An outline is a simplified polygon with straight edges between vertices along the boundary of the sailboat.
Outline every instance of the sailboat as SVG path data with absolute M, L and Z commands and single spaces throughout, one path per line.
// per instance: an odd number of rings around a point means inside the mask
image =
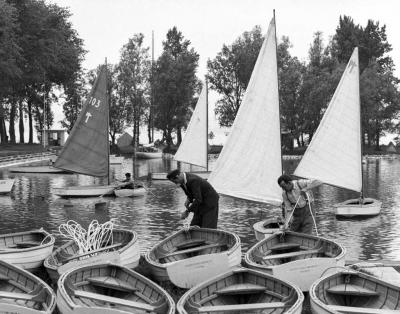
M 76 173 L 97 177 L 107 177 L 109 180 L 109 140 L 108 136 L 109 116 L 109 106 L 107 94 L 107 70 L 105 65 L 103 65 L 90 93 L 74 126 L 63 148 L 55 162 L 54 167 L 70 171 Z M 110 195 L 114 193 L 114 190 L 118 185 L 97 185 L 75 186 L 56 188 L 52 190 L 55 195 L 66 197 L 84 197 Z
M 198 100 L 190 121 L 188 125 L 187 130 L 182 142 L 174 156 L 174 160 L 202 167 L 206 169 L 206 171 L 189 171 L 203 178 L 207 179 L 210 173 L 208 170 L 208 91 L 207 80 L 198 99 Z M 166 179 L 166 173 L 152 173 L 152 179 L 155 180 Z
M 357 199 L 351 199 L 335 205 L 335 214 L 339 216 L 371 216 L 380 214 L 382 202 L 372 198 L 364 198 L 363 189 L 361 128 L 359 81 L 359 69 L 358 48 L 355 48 L 328 107 L 312 140 L 294 173 L 296 176 L 317 179 L 327 184 L 359 192 L 361 196 Z

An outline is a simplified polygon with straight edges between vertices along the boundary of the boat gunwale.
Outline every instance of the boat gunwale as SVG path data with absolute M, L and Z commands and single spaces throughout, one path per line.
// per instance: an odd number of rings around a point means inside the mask
M 35 230 L 20 232 L 14 233 L 2 234 L 0 235 L 0 239 L 3 238 L 12 238 L 16 236 L 21 236 L 31 234 L 40 234 L 44 235 L 44 237 L 42 241 L 46 239 L 47 237 L 51 240 L 49 242 L 42 244 L 42 243 L 36 246 L 24 248 L 11 248 L 8 251 L 6 246 L 4 249 L 0 250 L 0 256 L 6 254 L 19 253 L 33 251 L 50 247 L 50 246 L 54 246 L 55 242 L 55 236 L 43 229 L 33 229 Z

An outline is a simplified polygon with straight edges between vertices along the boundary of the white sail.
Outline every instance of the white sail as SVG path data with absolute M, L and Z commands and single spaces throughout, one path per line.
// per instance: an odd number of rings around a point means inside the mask
M 282 201 L 281 189 L 277 183 L 277 179 L 282 173 L 279 106 L 276 49 L 275 26 L 274 20 L 272 20 L 257 60 L 245 94 L 228 139 L 217 161 L 214 171 L 210 175 L 209 180 L 215 189 L 220 193 L 240 198 L 276 204 Z
M 317 179 L 325 183 L 360 192 L 362 187 L 361 136 L 359 84 L 359 73 L 358 50 L 359 49 L 355 48 L 331 101 L 312 140 L 294 174 L 301 177 Z
M 174 157 L 175 160 L 199 166 L 206 168 L 208 155 L 207 154 L 208 145 L 207 138 L 208 137 L 207 132 L 207 88 L 204 86 L 200 95 L 190 121 L 185 135 Z

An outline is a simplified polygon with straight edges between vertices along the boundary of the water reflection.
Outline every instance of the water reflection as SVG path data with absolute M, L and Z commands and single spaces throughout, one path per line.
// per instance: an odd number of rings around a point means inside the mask
M 0 227 L 3 233 L 20 231 L 43 227 L 53 233 L 57 233 L 60 225 L 72 219 L 86 228 L 94 220 L 104 223 L 115 217 L 121 227 L 132 229 L 138 231 L 142 252 L 180 227 L 179 217 L 185 198 L 181 189 L 166 181 L 148 182 L 151 193 L 137 198 L 112 198 L 63 199 L 51 194 L 51 188 L 73 185 L 105 183 L 103 180 L 77 174 L 19 174 L 9 173 L 6 168 L 0 170 L 0 178 L 16 178 L 12 196 L 0 196 Z M 400 259 L 400 159 L 368 159 L 363 166 L 365 195 L 382 200 L 382 211 L 379 216 L 362 220 L 352 219 L 343 220 L 335 218 L 333 204 L 358 196 L 357 193 L 325 185 L 321 186 L 315 190 L 315 205 L 317 212 L 316 218 L 319 234 L 327 238 L 334 239 L 346 246 L 348 250 L 347 259 Z M 270 205 L 222 196 L 220 200 L 220 208 L 219 227 L 238 233 L 241 238 L 244 252 L 255 242 L 252 225 L 261 219 L 269 218 L 279 214 L 281 210 Z M 166 159 L 141 160 L 135 163 L 127 157 L 121 165 L 111 165 L 111 178 L 123 179 L 125 172 L 135 172 L 136 176 L 145 176 L 150 172 L 164 172 L 176 168 L 176 162 Z M 287 160 L 284 166 L 288 173 L 293 172 L 298 162 L 297 160 Z M 210 169 L 212 169 L 216 159 L 210 159 Z M 184 170 L 189 170 L 190 166 L 185 166 Z M 202 170 L 193 166 L 192 170 Z M 58 243 L 64 240 L 59 238 Z

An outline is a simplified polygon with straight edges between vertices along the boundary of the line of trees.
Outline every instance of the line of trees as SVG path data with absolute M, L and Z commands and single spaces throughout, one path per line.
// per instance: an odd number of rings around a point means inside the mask
M 37 0 L 0 0 L 0 81 L 0 142 L 16 142 L 14 127 L 17 120 L 20 134 L 19 142 L 24 143 L 23 115 L 27 115 L 29 120 L 29 142 L 33 141 L 33 128 L 43 129 L 43 109 L 46 108 L 48 128 L 53 121 L 51 105 L 59 100 L 55 91 L 62 90 L 65 101 L 63 107 L 65 118 L 61 123 L 68 131 L 72 128 L 96 74 L 97 68 L 85 73 L 81 66 L 85 53 L 81 39 L 68 21 L 70 14 L 66 9 Z M 358 25 L 347 15 L 339 18 L 339 24 L 329 43 L 325 46 L 320 32 L 316 32 L 310 46 L 308 62 L 302 62 L 290 54 L 291 43 L 288 37 L 282 37 L 278 47 L 278 65 L 280 89 L 280 102 L 283 128 L 299 146 L 304 146 L 312 137 L 332 96 L 354 47 L 359 46 L 360 58 L 362 119 L 365 144 L 378 147 L 380 138 L 386 132 L 399 132 L 398 117 L 400 110 L 399 80 L 394 76 L 394 64 L 389 55 L 391 48 L 386 36 L 386 27 L 370 19 L 365 27 Z M 121 49 L 121 55 L 118 64 L 108 64 L 110 105 L 110 135 L 112 143 L 128 127 L 133 127 L 133 144 L 138 146 L 140 126 L 147 126 L 148 142 L 154 142 L 153 129 L 161 130 L 163 135 L 162 141 L 168 146 L 179 145 L 182 140 L 182 131 L 186 128 L 201 88 L 201 82 L 196 76 L 199 56 L 190 43 L 176 27 L 172 27 L 166 34 L 161 55 L 155 61 L 150 58 L 150 48 L 144 45 L 144 35 L 140 33 L 133 35 Z M 215 110 L 220 126 L 231 127 L 239 108 L 263 40 L 261 27 L 257 26 L 250 31 L 246 31 L 230 45 L 223 45 L 221 51 L 207 63 L 209 86 L 220 95 Z M 5 127 L 5 121 L 9 122 L 8 133 Z

